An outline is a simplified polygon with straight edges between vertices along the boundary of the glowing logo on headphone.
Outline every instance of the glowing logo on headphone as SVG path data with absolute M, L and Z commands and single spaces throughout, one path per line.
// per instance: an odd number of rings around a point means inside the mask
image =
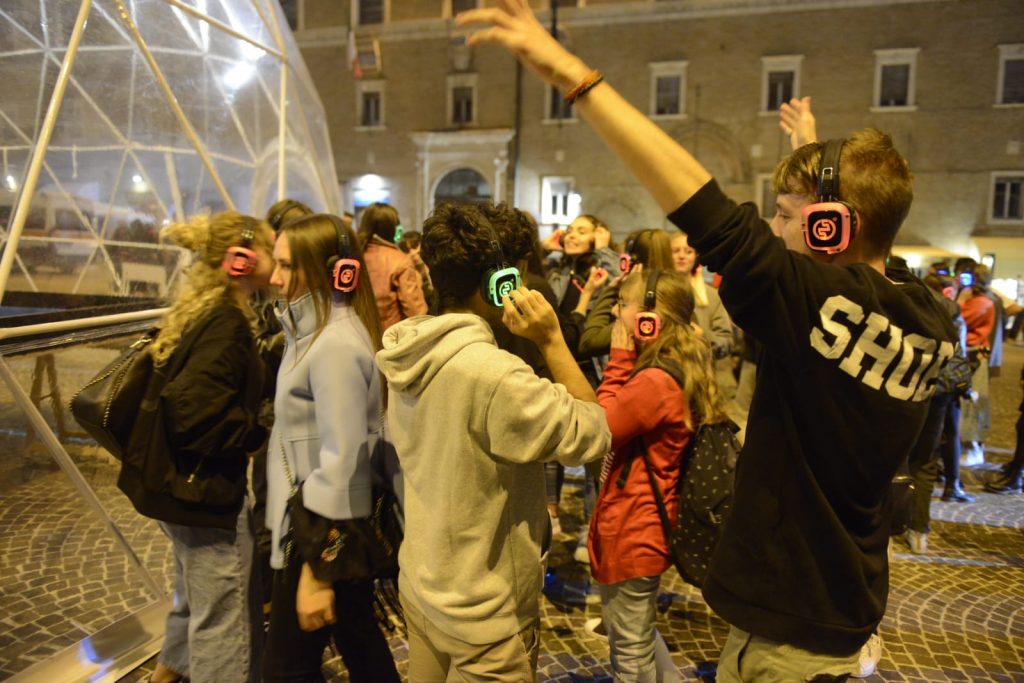
M 498 293 L 499 297 L 509 296 L 515 288 L 515 281 L 511 278 L 506 278 L 499 282 L 498 289 Z
M 831 218 L 826 217 L 820 219 L 813 224 L 812 230 L 816 239 L 824 241 L 832 240 L 835 236 L 838 228 L 835 221 Z

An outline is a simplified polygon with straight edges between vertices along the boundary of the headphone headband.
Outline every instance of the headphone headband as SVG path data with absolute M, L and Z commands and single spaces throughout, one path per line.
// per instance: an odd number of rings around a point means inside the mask
M 831 139 L 826 142 L 822 151 L 817 190 L 818 202 L 838 201 L 840 188 L 839 171 L 840 154 L 845 141 L 843 140 Z
M 645 290 L 644 299 L 644 309 L 647 311 L 653 311 L 656 305 L 656 291 L 658 278 L 660 277 L 661 269 L 652 269 L 648 274 Z

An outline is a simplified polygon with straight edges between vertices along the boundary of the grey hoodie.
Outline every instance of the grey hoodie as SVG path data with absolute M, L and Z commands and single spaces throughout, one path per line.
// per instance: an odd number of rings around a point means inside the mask
M 539 544 L 547 524 L 543 461 L 555 460 L 570 466 L 601 458 L 610 449 L 610 434 L 601 406 L 574 399 L 563 386 L 537 377 L 522 360 L 497 348 L 490 328 L 482 318 L 469 314 L 412 317 L 388 329 L 376 359 L 389 384 L 389 426 L 405 477 L 406 536 L 400 551 L 400 590 L 439 630 L 470 644 L 496 643 L 536 624 L 543 573 Z

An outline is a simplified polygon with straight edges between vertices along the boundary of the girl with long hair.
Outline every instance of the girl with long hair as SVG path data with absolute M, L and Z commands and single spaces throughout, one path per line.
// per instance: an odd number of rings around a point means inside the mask
M 268 494 L 267 517 L 273 540 L 271 562 L 275 570 L 271 615 L 264 662 L 264 681 L 322 681 L 321 662 L 323 650 L 332 636 L 353 682 L 398 682 L 392 655 L 375 617 L 372 580 L 350 580 L 343 570 L 346 548 L 342 547 L 350 526 L 371 515 L 372 495 L 370 449 L 382 426 L 382 380 L 373 360 L 381 345 L 381 322 L 356 235 L 336 215 L 316 214 L 283 225 L 274 248 L 275 268 L 270 282 L 279 288 L 278 316 L 287 337 L 277 381 L 275 417 L 267 461 Z
M 167 431 L 164 449 L 149 448 L 149 457 L 167 457 L 159 469 L 173 482 L 164 486 L 125 462 L 117 483 L 141 514 L 156 519 L 172 543 L 174 562 L 174 599 L 157 665 L 150 679 L 154 683 L 171 683 L 187 678 L 196 681 L 259 681 L 259 647 L 262 637 L 258 591 L 252 578 L 254 541 L 246 495 L 248 454 L 257 444 L 256 410 L 263 379 L 262 365 L 255 349 L 252 326 L 255 318 L 248 302 L 270 282 L 273 233 L 265 222 L 230 211 L 164 227 L 164 237 L 195 253 L 184 284 L 149 348 L 156 373 L 168 373 L 160 395 L 160 430 Z
M 612 311 L 618 300 L 622 275 L 619 279 L 613 280 L 599 294 L 587 316 L 579 344 L 580 355 L 585 356 L 603 355 L 609 352 L 612 330 L 617 321 Z M 636 268 L 645 269 L 656 268 L 667 271 L 673 270 L 673 251 L 672 244 L 667 233 L 659 229 L 641 229 L 633 232 L 626 238 L 624 254 L 629 258 L 630 269 Z
M 594 215 L 582 213 L 571 222 L 566 230 L 555 230 L 540 244 L 549 256 L 546 276 L 557 302 L 556 308 L 565 340 L 570 350 L 580 361 L 580 367 L 593 387 L 600 383 L 601 365 L 598 359 L 581 355 L 579 348 L 584 323 L 597 295 L 609 280 L 619 275 L 618 255 L 610 246 L 611 232 L 607 225 Z M 546 479 L 548 494 L 548 508 L 554 534 L 557 538 L 564 536 L 559 519 L 559 505 L 565 470 L 559 463 L 547 463 L 546 468 Z M 593 486 L 585 481 L 584 498 L 584 518 L 588 519 L 593 497 Z M 586 534 L 582 534 L 574 558 L 585 562 L 588 557 L 582 546 Z
M 733 324 L 715 288 L 708 285 L 705 281 L 696 250 L 689 245 L 687 235 L 680 231 L 673 235 L 671 239 L 672 256 L 676 270 L 689 277 L 695 300 L 695 320 L 708 337 L 717 360 L 716 367 L 720 390 L 727 399 L 734 393 L 736 383 L 734 375 L 730 380 L 725 374 L 732 375 L 731 366 L 727 360 L 733 345 Z
M 611 356 L 597 394 L 612 433 L 612 450 L 605 462 L 603 482 L 590 527 L 589 542 L 592 575 L 599 584 L 604 625 L 609 641 L 612 665 L 617 680 L 652 682 L 678 679 L 678 672 L 660 670 L 663 657 L 655 657 L 660 637 L 655 626 L 655 603 L 661 574 L 670 566 L 669 553 L 647 467 L 660 491 L 671 520 L 676 514 L 682 453 L 700 425 L 724 419 L 714 378 L 711 345 L 693 322 L 694 301 L 689 279 L 677 273 L 655 269 L 630 275 L 623 281 L 614 311 L 618 319 L 611 336 Z M 637 324 L 637 317 L 657 315 L 661 327 L 654 338 L 642 335 L 645 326 Z

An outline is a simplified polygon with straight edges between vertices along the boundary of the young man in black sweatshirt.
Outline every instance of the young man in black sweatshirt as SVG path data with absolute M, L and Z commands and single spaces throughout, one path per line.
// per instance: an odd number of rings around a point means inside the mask
M 716 552 L 704 590 L 705 600 L 732 627 L 720 661 L 718 681 L 797 680 L 846 675 L 857 667 L 860 650 L 882 618 L 888 594 L 889 483 L 920 432 L 939 369 L 953 353 L 956 331 L 923 285 L 906 272 L 885 271 L 886 257 L 913 198 L 909 168 L 884 134 L 868 129 L 832 145 L 811 144 L 794 151 L 775 171 L 775 185 L 780 191 L 772 232 L 752 205 L 735 205 L 691 155 L 547 33 L 524 0 L 499 0 L 496 8 L 462 13 L 456 23 L 485 25 L 469 43 L 497 42 L 546 82 L 563 90 L 582 116 L 639 179 L 701 255 L 701 262 L 723 275 L 722 298 L 733 320 L 765 347 L 737 474 L 735 505 Z M 848 204 L 849 219 L 834 205 L 802 222 L 803 209 L 818 200 L 820 175 L 838 181 L 821 192 Z

